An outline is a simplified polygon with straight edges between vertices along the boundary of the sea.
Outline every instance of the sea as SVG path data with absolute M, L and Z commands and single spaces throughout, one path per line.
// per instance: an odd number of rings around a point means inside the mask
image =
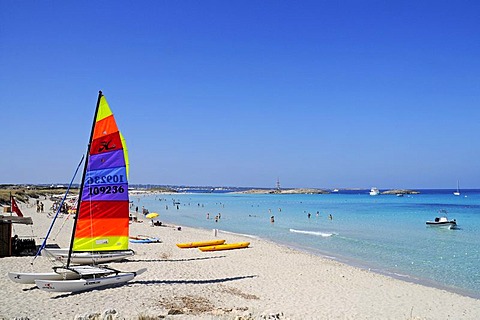
M 236 233 L 263 239 L 396 278 L 446 290 L 479 299 L 480 295 L 480 190 L 462 190 L 460 196 L 453 196 L 453 190 L 418 190 L 421 194 L 399 196 L 393 195 L 369 196 L 369 190 L 347 190 L 326 194 L 252 194 L 191 190 L 175 194 L 135 195 L 130 198 L 133 206 L 143 206 L 151 212 L 159 213 L 158 221 L 168 224 Z M 426 226 L 426 221 L 441 215 L 440 211 L 446 211 L 449 219 L 456 219 L 458 225 L 456 229 L 450 229 Z

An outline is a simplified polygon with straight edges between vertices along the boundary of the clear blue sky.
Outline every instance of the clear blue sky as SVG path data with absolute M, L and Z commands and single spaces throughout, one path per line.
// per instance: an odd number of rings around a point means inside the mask
M 458 179 L 462 188 L 480 188 L 480 1 L 8 1 L 0 0 L 0 91 L 1 131 L 0 183 L 64 183 L 69 181 L 81 156 L 85 152 L 98 91 L 103 91 L 126 138 L 130 153 L 132 183 L 274 187 L 278 177 L 283 187 L 305 187 L 454 188 Z

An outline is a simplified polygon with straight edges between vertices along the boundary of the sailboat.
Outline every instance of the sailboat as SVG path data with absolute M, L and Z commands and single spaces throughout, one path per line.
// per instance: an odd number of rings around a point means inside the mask
M 452 193 L 456 196 L 460 196 L 459 186 L 459 182 L 457 179 L 457 190 L 454 192 Z
M 72 248 L 46 248 L 42 251 L 42 255 L 64 263 L 68 260 L 76 264 L 97 264 L 121 260 L 134 255 L 134 251 L 128 249 L 129 214 L 128 185 L 127 179 L 129 166 L 127 150 L 125 140 L 119 131 L 112 113 L 104 97 L 100 96 L 98 111 L 92 128 L 81 190 L 81 200 L 77 202 L 76 212 L 80 212 L 75 221 L 74 231 L 72 239 Z
M 112 284 L 128 282 L 147 269 L 142 269 L 136 272 L 122 272 L 106 266 L 86 265 L 74 266 L 77 258 L 86 258 L 85 263 L 95 264 L 113 260 L 102 260 L 102 257 L 110 258 L 121 256 L 121 260 L 127 255 L 132 255 L 134 251 L 128 250 L 129 234 L 128 161 L 128 155 L 124 139 L 117 127 L 113 114 L 104 96 L 100 90 L 95 112 L 80 189 L 80 198 L 77 205 L 76 215 L 70 244 L 66 257 L 66 266 L 54 267 L 54 272 L 39 274 L 9 273 L 10 280 L 21 283 L 29 283 L 34 282 L 41 290 L 53 292 L 70 292 L 81 291 Z

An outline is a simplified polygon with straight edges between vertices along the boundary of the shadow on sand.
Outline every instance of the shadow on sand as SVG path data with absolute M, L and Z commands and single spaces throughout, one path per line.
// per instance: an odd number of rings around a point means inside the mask
M 243 279 L 256 278 L 258 275 L 248 275 L 246 276 L 242 276 L 223 278 L 216 279 L 194 280 L 147 280 L 131 281 L 127 283 L 111 285 L 103 287 L 95 288 L 88 290 L 69 293 L 63 294 L 56 296 L 50 298 L 53 299 L 58 299 L 65 298 L 88 292 L 95 291 L 99 291 L 112 288 L 124 286 L 129 286 L 138 284 L 141 285 L 160 285 L 165 284 L 169 285 L 176 284 L 211 284 L 228 282 L 241 280 Z M 36 286 L 29 289 L 23 289 L 26 290 L 30 290 L 37 289 Z
M 209 257 L 192 258 L 180 259 L 130 259 L 127 261 L 124 262 L 183 262 L 192 261 L 207 260 L 220 258 L 224 258 L 227 256 L 211 256 Z

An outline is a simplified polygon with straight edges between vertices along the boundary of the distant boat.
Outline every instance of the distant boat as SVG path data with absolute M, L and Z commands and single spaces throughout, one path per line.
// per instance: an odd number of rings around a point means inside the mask
M 339 191 L 339 189 L 335 189 L 331 192 L 338 193 Z
M 457 190 L 454 192 L 453 193 L 455 196 L 459 196 L 460 195 L 459 186 L 459 182 L 457 179 Z
M 379 189 L 378 189 L 374 187 L 373 189 L 372 187 L 369 194 L 372 196 L 375 196 L 380 194 L 380 193 Z
M 438 217 L 436 217 L 434 221 L 428 221 L 426 222 L 427 226 L 438 227 L 442 227 L 450 229 L 455 228 L 457 225 L 456 219 L 450 220 L 447 217 L 447 211 L 445 210 L 440 210 L 440 213 L 442 213 L 442 216 Z

